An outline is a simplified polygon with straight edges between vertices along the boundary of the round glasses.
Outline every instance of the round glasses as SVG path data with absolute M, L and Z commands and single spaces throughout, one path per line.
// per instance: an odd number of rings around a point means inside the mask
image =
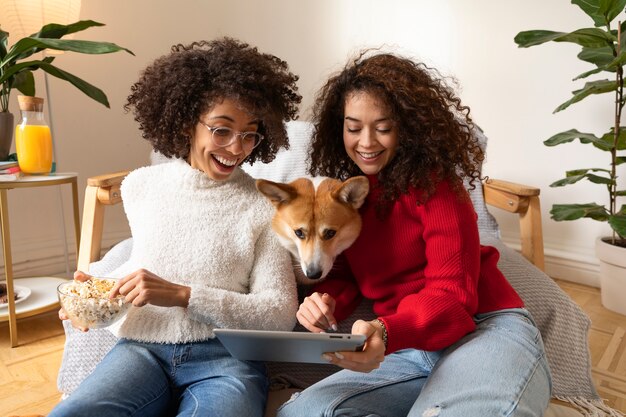
M 237 137 L 241 137 L 242 147 L 251 150 L 258 146 L 264 138 L 264 136 L 257 132 L 239 132 L 227 127 L 212 127 L 201 121 L 198 122 L 206 127 L 211 133 L 211 137 L 214 144 L 219 147 L 226 147 L 234 143 Z

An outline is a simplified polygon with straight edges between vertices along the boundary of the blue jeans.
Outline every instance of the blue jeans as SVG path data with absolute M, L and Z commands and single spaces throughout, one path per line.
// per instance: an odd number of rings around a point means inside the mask
M 105 357 L 90 376 L 66 399 L 60 402 L 48 416 L 86 416 L 95 417 L 142 416 L 151 417 L 171 415 L 186 416 L 225 416 L 229 417 L 262 416 L 265 408 L 268 384 L 264 363 L 240 361 L 232 357 L 217 339 L 185 344 L 150 344 L 121 339 Z
M 550 400 L 551 382 L 550 373 L 539 332 L 525 309 L 509 309 L 475 316 L 476 330 L 449 347 L 435 353 L 408 348 L 388 355 L 378 369 L 366 374 L 345 370 L 336 373 L 295 395 L 279 408 L 278 417 L 315 417 L 396 416 L 423 417 L 542 416 Z

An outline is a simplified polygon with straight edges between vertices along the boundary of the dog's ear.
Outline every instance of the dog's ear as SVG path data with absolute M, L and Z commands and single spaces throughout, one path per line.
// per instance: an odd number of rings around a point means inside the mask
M 369 192 L 369 180 L 364 176 L 356 176 L 349 179 L 342 183 L 340 187 L 333 192 L 333 196 L 338 200 L 348 204 L 357 209 L 361 207 L 364 202 L 366 197 Z
M 297 195 L 295 188 L 287 184 L 273 182 L 268 180 L 259 179 L 255 181 L 257 190 L 263 194 L 274 206 L 278 207 L 280 204 L 288 202 L 294 199 Z

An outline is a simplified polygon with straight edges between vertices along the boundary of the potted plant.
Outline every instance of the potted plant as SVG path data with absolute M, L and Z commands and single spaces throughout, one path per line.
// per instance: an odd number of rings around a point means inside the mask
M 103 91 L 89 83 L 63 70 L 52 64 L 56 57 L 46 56 L 41 59 L 31 59 L 32 55 L 47 49 L 92 54 L 103 54 L 117 52 L 123 50 L 134 55 L 131 51 L 112 43 L 81 40 L 72 40 L 60 39 L 65 35 L 85 30 L 91 27 L 105 25 L 94 21 L 88 20 L 74 23 L 69 25 L 51 24 L 45 25 L 36 33 L 21 39 L 8 48 L 9 33 L 0 29 L 0 160 L 6 159 L 11 145 L 13 135 L 14 121 L 13 115 L 8 111 L 10 95 L 13 89 L 17 89 L 26 96 L 35 96 L 35 84 L 33 71 L 40 69 L 53 76 L 69 82 L 91 98 L 104 105 L 109 107 L 108 99 Z
M 554 112 L 558 112 L 592 95 L 607 94 L 615 110 L 606 118 L 611 124 L 609 131 L 598 136 L 573 129 L 553 135 L 543 143 L 548 146 L 557 146 L 577 140 L 582 144 L 590 145 L 608 154 L 607 166 L 600 168 L 584 168 L 566 171 L 564 178 L 552 183 L 550 187 L 560 187 L 586 180 L 605 187 L 607 191 L 608 204 L 587 203 L 579 204 L 554 204 L 550 212 L 551 218 L 557 221 L 563 221 L 587 218 L 608 223 L 613 232 L 611 236 L 598 238 L 596 242 L 596 253 L 600 261 L 601 296 L 604 307 L 626 315 L 626 205 L 619 206 L 618 200 L 626 196 L 625 182 L 617 176 L 617 167 L 626 162 L 626 127 L 621 126 L 622 111 L 626 100 L 624 96 L 624 65 L 626 61 L 626 23 L 618 23 L 613 27 L 613 22 L 626 6 L 626 0 L 571 0 L 576 5 L 593 20 L 594 27 L 581 28 L 568 33 L 545 30 L 524 31 L 517 34 L 514 40 L 521 47 L 528 47 L 550 42 L 570 42 L 582 46 L 578 58 L 596 67 L 577 76 L 573 80 L 580 80 L 596 74 L 609 73 L 609 78 L 586 82 L 582 88 L 574 91 L 571 98 L 557 107 Z

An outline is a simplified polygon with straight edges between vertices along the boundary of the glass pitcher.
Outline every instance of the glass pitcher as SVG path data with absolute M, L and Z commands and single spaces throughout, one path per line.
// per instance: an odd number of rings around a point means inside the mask
M 18 101 L 22 116 L 21 123 L 16 126 L 15 141 L 18 162 L 21 171 L 27 174 L 49 174 L 52 168 L 52 139 L 50 129 L 45 120 L 43 112 L 44 98 L 25 96 L 18 96 Z

